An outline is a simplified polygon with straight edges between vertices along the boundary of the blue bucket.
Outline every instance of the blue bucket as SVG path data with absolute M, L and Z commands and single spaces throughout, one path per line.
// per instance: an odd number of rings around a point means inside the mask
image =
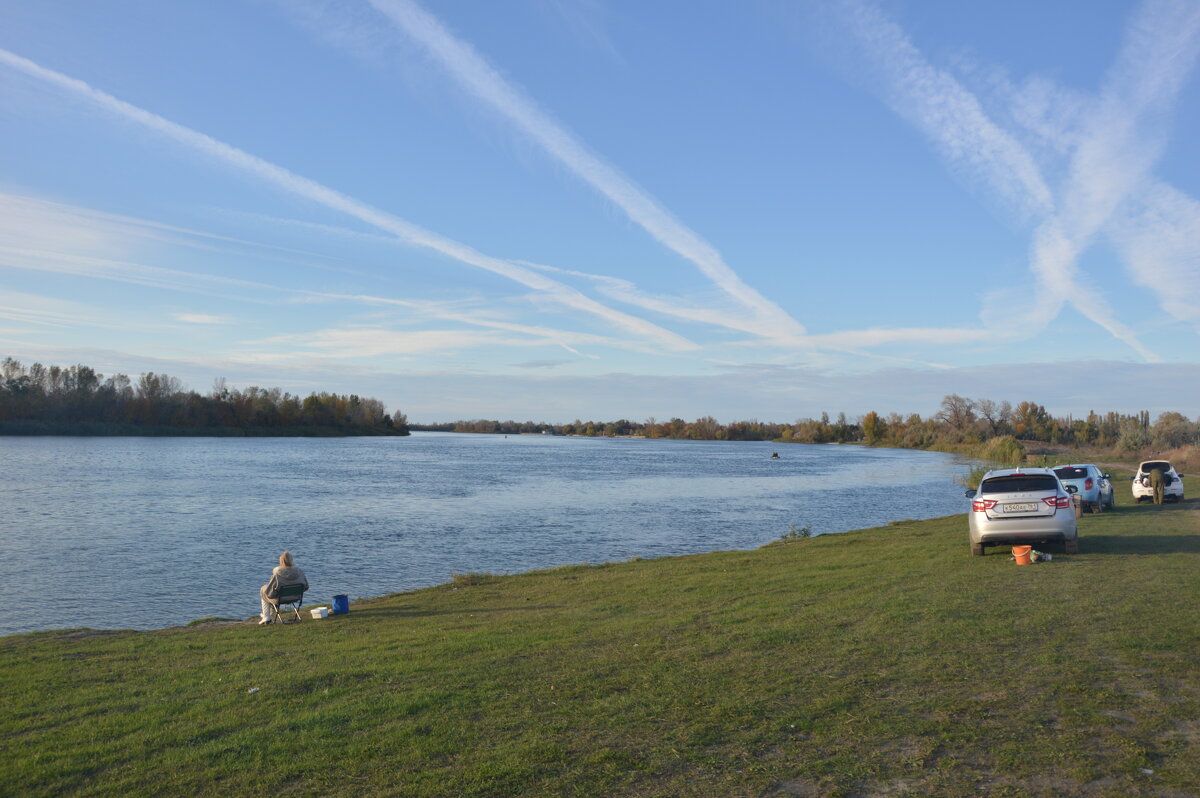
M 339 594 L 334 596 L 333 597 L 333 606 L 332 610 L 333 614 L 344 614 L 349 612 L 349 602 L 347 594 Z

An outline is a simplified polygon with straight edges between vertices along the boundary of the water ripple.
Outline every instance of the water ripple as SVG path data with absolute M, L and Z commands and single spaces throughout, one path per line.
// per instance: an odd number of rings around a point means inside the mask
M 789 524 L 811 524 L 815 532 L 826 533 L 961 512 L 965 505 L 955 480 L 969 464 L 950 455 L 846 446 L 783 446 L 767 443 L 553 438 L 548 436 L 479 436 L 428 433 L 405 439 L 302 439 L 0 438 L 0 507 L 0 578 L 13 602 L 0 620 L 0 634 L 59 627 L 155 628 L 206 616 L 246 617 L 258 611 L 257 592 L 284 547 L 292 551 L 313 585 L 305 603 L 326 602 L 334 593 L 368 596 L 446 582 L 453 571 L 515 572 L 564 564 L 756 547 L 785 533 Z M 88 599 L 78 597 L 78 585 L 87 584 Z

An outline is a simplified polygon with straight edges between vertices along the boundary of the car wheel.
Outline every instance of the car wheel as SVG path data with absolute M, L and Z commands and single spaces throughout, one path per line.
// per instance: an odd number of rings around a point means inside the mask
M 1064 541 L 1064 552 L 1069 555 L 1078 554 L 1079 550 L 1078 540 L 1076 539 Z
M 971 543 L 970 548 L 973 556 L 985 556 L 986 552 L 984 544 L 980 543 Z

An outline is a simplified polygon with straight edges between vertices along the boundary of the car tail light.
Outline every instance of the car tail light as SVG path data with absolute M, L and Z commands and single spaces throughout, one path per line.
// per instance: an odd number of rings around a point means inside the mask
M 1071 499 L 1067 496 L 1057 496 L 1053 497 L 1047 497 L 1042 500 L 1050 507 L 1052 508 L 1063 509 L 1071 507 Z
M 1094 484 L 1093 479 L 1089 477 L 1085 482 L 1085 490 L 1091 491 Z
M 997 500 L 977 500 L 972 502 L 972 510 L 975 512 L 983 512 L 994 507 L 997 503 Z

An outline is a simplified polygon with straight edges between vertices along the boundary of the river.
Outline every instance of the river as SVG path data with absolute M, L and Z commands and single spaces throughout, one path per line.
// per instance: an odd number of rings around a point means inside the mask
M 10 602 L 0 617 L 0 634 L 63 627 L 154 629 L 208 616 L 243 618 L 258 613 L 257 593 L 282 549 L 290 549 L 311 582 L 305 604 L 326 603 L 334 593 L 364 597 L 444 583 L 456 572 L 507 573 L 570 564 L 758 547 L 786 533 L 791 523 L 824 534 L 965 511 L 965 501 L 956 480 L 971 462 L 946 454 L 854 446 L 417 433 L 408 438 L 124 438 L 0 437 L 0 581 Z

